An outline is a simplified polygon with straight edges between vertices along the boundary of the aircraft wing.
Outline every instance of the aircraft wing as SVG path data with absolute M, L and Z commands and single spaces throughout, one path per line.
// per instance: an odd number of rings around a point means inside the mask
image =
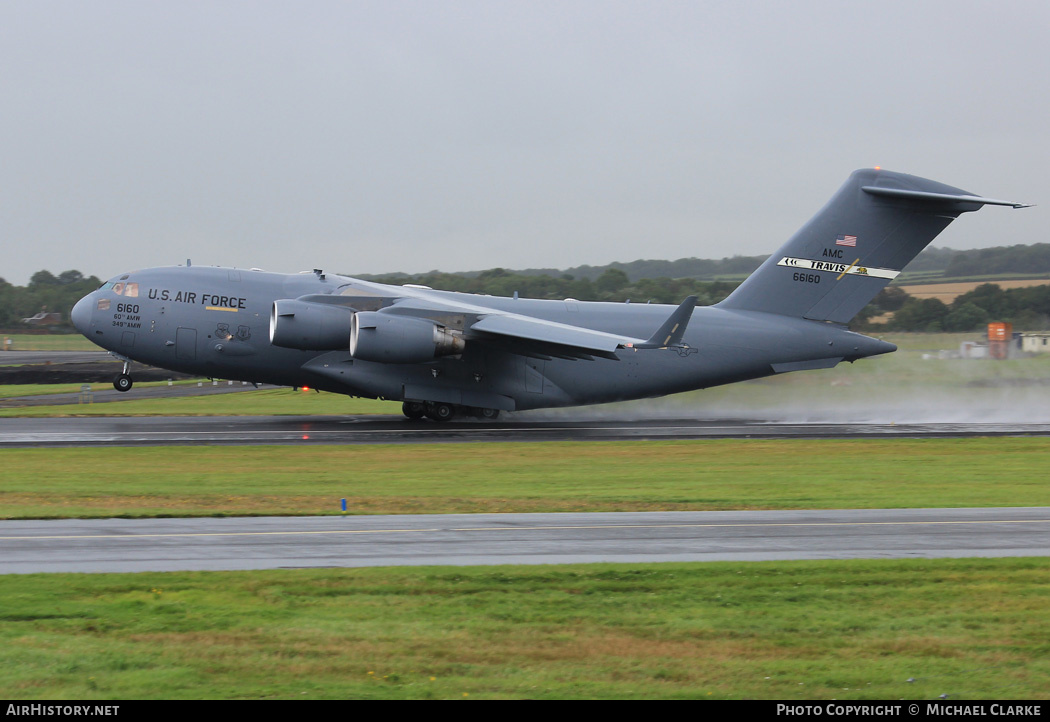
M 400 299 L 382 312 L 423 317 L 463 316 L 463 330 L 472 336 L 513 342 L 526 353 L 582 358 L 598 356 L 615 360 L 617 350 L 623 348 L 647 349 L 680 346 L 682 336 L 697 300 L 695 296 L 688 297 L 655 332 L 651 338 L 645 339 L 600 331 L 495 309 L 441 299 L 414 296 Z
M 598 355 L 615 358 L 615 350 L 637 344 L 644 344 L 645 340 L 602 332 L 575 326 L 514 314 L 493 314 L 482 317 L 470 327 L 471 332 L 477 332 L 544 344 L 551 344 Z

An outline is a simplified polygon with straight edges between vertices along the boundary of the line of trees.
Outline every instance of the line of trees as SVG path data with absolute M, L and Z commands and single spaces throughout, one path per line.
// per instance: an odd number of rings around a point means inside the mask
M 556 278 L 568 276 L 576 280 L 596 281 L 609 270 L 621 271 L 632 281 L 663 279 L 667 278 L 715 281 L 720 280 L 741 280 L 755 270 L 766 260 L 767 256 L 733 256 L 718 260 L 693 258 L 684 258 L 673 261 L 645 259 L 628 262 L 615 262 L 601 266 L 583 265 L 562 270 L 550 268 L 535 268 L 516 270 L 492 269 L 516 276 L 545 276 Z M 406 279 L 420 277 L 402 273 L 392 273 L 379 275 L 348 274 L 371 280 L 385 279 L 390 283 L 413 282 Z M 493 273 L 490 271 L 443 273 L 436 271 L 421 275 L 434 276 L 453 276 L 476 277 Z
M 1050 285 L 1005 289 L 994 283 L 987 283 L 955 298 L 950 305 L 936 299 L 920 299 L 909 296 L 898 288 L 887 288 L 858 316 L 857 330 L 870 330 L 877 327 L 869 322 L 872 317 L 891 311 L 893 315 L 889 322 L 880 327 L 887 330 L 964 332 L 979 330 L 991 321 L 1011 322 L 1016 329 L 1039 330 L 1050 328 Z
M 41 311 L 61 313 L 64 327 L 72 328 L 69 324 L 69 313 L 73 305 L 82 297 L 100 286 L 102 281 L 94 276 L 85 277 L 80 271 L 72 270 L 64 271 L 57 276 L 46 270 L 40 270 L 32 276 L 27 286 L 23 287 L 15 286 L 0 277 L 0 326 L 11 328 L 21 326 L 21 319 L 32 316 Z
M 962 251 L 945 248 L 928 247 L 907 266 L 906 273 L 935 277 L 951 278 L 1011 274 L 1037 275 L 1050 274 L 1050 243 L 1037 243 L 1028 245 L 1003 246 Z M 583 265 L 567 269 L 537 268 L 503 271 L 513 276 L 547 276 L 554 278 L 569 276 L 575 279 L 596 281 L 609 270 L 623 271 L 632 283 L 643 279 L 686 278 L 709 281 L 728 280 L 740 280 L 755 270 L 767 256 L 734 256 L 717 259 L 684 258 L 672 261 L 664 260 L 637 260 L 629 262 L 615 262 L 602 266 Z M 390 283 L 404 283 L 420 276 L 401 273 L 359 276 L 371 280 L 387 279 Z M 493 273 L 490 271 L 475 272 L 440 273 L 436 271 L 422 275 L 446 277 L 475 277 Z
M 530 275 L 497 268 L 470 275 L 432 272 L 410 276 L 403 274 L 368 277 L 372 281 L 395 284 L 412 283 L 426 285 L 435 289 L 502 296 L 512 296 L 516 291 L 522 298 L 559 299 L 572 298 L 582 301 L 607 301 L 622 302 L 628 299 L 636 303 L 680 303 L 687 295 L 697 295 L 700 305 L 711 305 L 725 298 L 739 283 L 723 281 L 703 281 L 691 278 L 644 278 L 632 281 L 624 270 L 609 267 L 594 280 L 576 277 L 572 274 L 550 275 Z
M 943 272 L 944 277 L 984 276 L 998 274 L 1050 274 L 1050 243 L 1035 243 L 1037 244 L 989 248 L 954 252 Z

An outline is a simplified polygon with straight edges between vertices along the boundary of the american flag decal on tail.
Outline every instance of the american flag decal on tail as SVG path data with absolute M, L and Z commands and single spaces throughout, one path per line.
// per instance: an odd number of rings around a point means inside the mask
M 853 235 L 838 235 L 835 242 L 837 246 L 841 246 L 856 247 L 857 243 L 857 237 Z

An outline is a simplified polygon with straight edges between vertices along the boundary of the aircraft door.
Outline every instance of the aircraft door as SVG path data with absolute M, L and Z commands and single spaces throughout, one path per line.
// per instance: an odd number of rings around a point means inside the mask
M 179 327 L 176 333 L 176 358 L 183 360 L 196 360 L 196 329 Z

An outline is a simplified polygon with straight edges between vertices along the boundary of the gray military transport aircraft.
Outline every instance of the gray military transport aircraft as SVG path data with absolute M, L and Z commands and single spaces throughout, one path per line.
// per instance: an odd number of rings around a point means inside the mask
M 692 295 L 677 306 L 496 297 L 434 290 L 419 285 L 385 285 L 323 272 L 292 274 L 198 266 L 152 268 L 118 275 L 78 302 L 72 311 L 73 325 L 90 340 L 126 362 L 114 385 L 120 391 L 131 390 L 130 361 L 202 376 L 317 389 L 354 396 L 402 401 L 405 416 L 445 421 L 461 415 L 493 419 L 499 412 L 598 403 L 659 396 L 793 371 L 825 368 L 896 350 L 895 345 L 847 330 L 846 324 L 957 216 L 988 204 L 1021 207 L 1026 205 L 991 199 L 919 177 L 877 169 L 855 171 L 825 207 L 720 304 L 698 308 Z

